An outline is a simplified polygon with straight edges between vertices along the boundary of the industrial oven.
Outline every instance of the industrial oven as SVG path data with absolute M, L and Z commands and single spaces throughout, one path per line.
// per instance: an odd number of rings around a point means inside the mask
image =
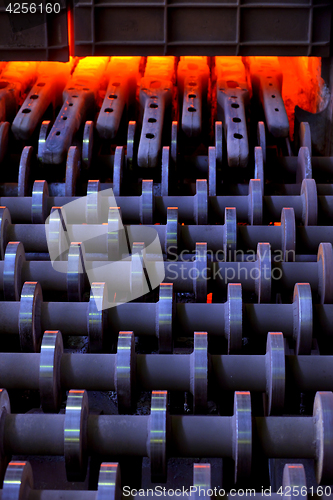
M 333 269 L 332 2 L 328 0 L 86 0 L 26 2 L 0 1 L 0 327 L 0 498 L 5 499 L 118 499 L 137 496 L 224 497 L 332 497 L 333 476 Z

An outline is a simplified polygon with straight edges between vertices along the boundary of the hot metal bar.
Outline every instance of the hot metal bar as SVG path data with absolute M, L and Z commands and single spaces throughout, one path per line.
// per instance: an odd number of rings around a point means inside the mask
M 163 58 L 157 57 L 148 57 L 144 76 L 141 81 L 140 94 L 140 101 L 143 113 L 142 124 L 142 128 L 139 145 L 137 161 L 139 167 L 143 167 L 154 168 L 158 166 L 162 149 L 162 140 L 163 126 L 165 115 L 171 104 L 173 88 L 175 59 L 171 55 Z
M 81 125 L 94 110 L 102 77 L 105 71 L 108 60 L 107 57 L 97 59 L 90 57 L 80 60 L 70 80 L 67 84 L 63 93 L 64 103 L 52 128 L 44 144 L 41 156 L 42 162 L 48 164 L 61 164 L 65 159 L 72 142 L 74 134 L 78 131 Z
M 209 68 L 207 64 L 207 58 L 203 57 L 187 56 L 182 56 L 177 67 L 177 81 L 179 89 L 180 105 L 182 108 L 182 118 L 181 122 L 183 131 L 187 137 L 192 138 L 197 137 L 201 134 L 202 128 L 202 122 L 203 104 L 207 99 L 207 93 L 209 76 Z
M 249 94 L 245 69 L 241 57 L 215 57 L 216 68 L 215 66 L 217 82 L 217 118 L 222 121 L 226 138 L 228 162 L 229 167 L 246 167 L 249 160 L 249 150 L 245 109 L 249 101 Z
M 117 134 L 123 114 L 125 108 L 132 104 L 135 100 L 135 95 L 137 83 L 139 76 L 139 69 L 140 57 L 112 57 L 107 67 L 106 72 L 108 79 L 108 84 L 104 100 L 96 122 L 96 128 L 99 134 L 102 139 L 114 139 Z

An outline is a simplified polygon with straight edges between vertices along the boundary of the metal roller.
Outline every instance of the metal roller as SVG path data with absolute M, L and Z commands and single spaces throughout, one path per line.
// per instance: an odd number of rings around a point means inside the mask
M 300 354 L 310 354 L 312 345 L 313 332 L 320 331 L 322 337 L 329 339 L 333 334 L 331 327 L 333 312 L 333 304 L 312 304 L 311 286 L 307 283 L 296 283 L 294 289 L 293 304 L 260 304 L 242 303 L 242 284 L 229 283 L 227 287 L 227 301 L 221 304 L 193 303 L 175 303 L 173 296 L 174 290 L 172 283 L 161 283 L 159 292 L 160 300 L 156 303 L 125 303 L 118 307 L 107 309 L 102 316 L 95 315 L 95 293 L 91 293 L 89 302 L 43 302 L 40 286 L 36 282 L 24 283 L 20 302 L 0 302 L 0 315 L 2 322 L 2 333 L 15 335 L 19 331 L 22 337 L 21 346 L 25 345 L 29 352 L 35 352 L 38 341 L 24 341 L 25 336 L 30 339 L 40 338 L 40 330 L 54 330 L 58 325 L 63 335 L 89 336 L 95 319 L 96 342 L 101 350 L 104 345 L 104 331 L 110 331 L 109 343 L 114 344 L 119 331 L 133 329 L 138 336 L 156 336 L 159 340 L 159 349 L 162 354 L 172 352 L 175 335 L 193 336 L 193 332 L 206 328 L 210 337 L 225 337 L 228 342 L 228 350 L 230 354 L 239 352 L 242 346 L 243 331 L 247 337 L 265 337 L 268 331 L 277 328 L 283 332 L 285 337 L 295 342 L 295 353 Z M 34 290 L 39 290 L 37 296 Z
M 261 455 L 272 458 L 314 458 L 318 483 L 332 481 L 331 462 L 331 441 L 330 422 L 333 412 L 333 392 L 320 392 L 316 394 L 313 416 L 305 417 L 251 417 L 250 393 L 235 392 L 234 417 L 208 416 L 180 416 L 168 415 L 166 404 L 167 391 L 156 391 L 152 396 L 152 415 L 119 416 L 115 415 L 86 415 L 85 391 L 74 392 L 70 391 L 65 415 L 10 414 L 10 410 L 2 414 L 4 430 L 0 436 L 5 454 L 56 455 L 65 455 L 68 474 L 84 473 L 82 458 L 98 453 L 101 457 L 114 456 L 122 457 L 131 455 L 150 456 L 152 479 L 160 481 L 164 476 L 167 457 L 233 457 L 237 466 L 236 482 L 249 478 L 251 463 L 251 448 Z M 64 434 L 69 437 L 71 428 L 79 440 L 72 443 L 63 439 Z M 72 395 L 78 394 L 77 404 L 72 407 Z M 84 432 L 84 422 L 86 422 L 86 432 Z M 189 439 L 195 435 L 197 439 Z
M 223 391 L 246 390 L 267 394 L 267 415 L 275 415 L 284 411 L 286 383 L 290 383 L 295 390 L 311 393 L 314 389 L 328 390 L 332 387 L 333 373 L 333 356 L 299 356 L 285 354 L 283 334 L 278 332 L 270 332 L 267 337 L 266 355 L 224 355 L 208 354 L 208 332 L 194 332 L 194 349 L 192 354 L 134 354 L 134 332 L 119 332 L 117 354 L 73 354 L 63 353 L 60 332 L 45 332 L 40 354 L 10 353 L 0 353 L 0 381 L 7 389 L 40 389 L 42 407 L 46 412 L 59 410 L 61 389 L 66 390 L 72 386 L 92 390 L 117 391 L 118 413 L 130 412 L 134 406 L 136 386 L 143 390 L 154 390 L 160 386 L 164 386 L 166 390 L 187 391 L 193 394 L 193 408 L 195 413 L 205 413 L 207 406 L 209 380 Z M 12 377 L 8 369 L 11 363 L 21 367 L 21 372 Z

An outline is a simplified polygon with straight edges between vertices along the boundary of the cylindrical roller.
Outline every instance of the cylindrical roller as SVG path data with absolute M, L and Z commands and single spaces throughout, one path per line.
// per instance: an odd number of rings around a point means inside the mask
M 225 310 L 225 335 L 228 340 L 228 353 L 231 354 L 240 351 L 242 346 L 242 288 L 240 284 L 230 283 L 228 284 L 227 301 L 224 306 Z
M 123 178 L 123 169 L 125 158 L 124 150 L 123 146 L 117 146 L 115 153 L 114 159 L 113 172 L 113 192 L 114 196 L 120 196 L 121 194 L 121 189 Z
M 257 268 L 258 272 L 257 277 L 255 283 L 255 287 L 258 298 L 258 303 L 265 303 L 270 302 L 271 296 L 271 256 L 270 245 L 266 243 L 259 243 L 257 250 Z
M 315 421 L 316 456 L 315 471 L 316 469 L 316 479 L 319 484 L 323 482 L 330 485 L 331 477 L 331 465 L 333 458 L 333 392 L 318 392 L 315 397 L 313 413 Z
M 43 300 L 41 286 L 36 282 L 26 282 L 22 289 L 20 304 L 18 325 L 21 351 L 26 352 L 39 352 L 42 334 L 41 327 L 41 305 Z
M 321 303 L 333 303 L 333 249 L 331 243 L 322 243 L 319 245 L 317 258 L 318 264 L 318 274 L 319 280 L 318 287 L 318 291 L 320 298 Z
M 170 159 L 170 147 L 168 146 L 164 146 L 162 150 L 162 164 L 161 169 L 162 167 L 161 180 L 161 195 L 164 196 L 168 196 L 169 194 L 169 181 Z
M 106 324 L 106 310 L 104 309 L 106 300 L 106 294 L 107 292 L 105 283 L 92 283 L 91 289 L 88 313 L 88 325 L 89 347 L 90 352 L 99 352 L 103 349 L 104 341 L 104 335 Z
M 150 459 L 151 473 L 151 480 L 154 482 L 166 481 L 167 467 L 167 440 L 168 436 L 167 421 L 167 391 L 152 391 L 151 408 L 151 413 L 149 421 L 148 447 L 148 451 Z
M 7 245 L 8 241 L 6 238 L 8 225 L 9 226 L 11 223 L 11 218 L 9 210 L 6 207 L 2 206 L 0 208 L 0 259 L 3 260 L 4 258 Z
M 76 186 L 80 172 L 80 152 L 78 146 L 71 146 L 68 151 L 66 163 L 66 167 L 65 190 L 65 196 L 76 196 Z
M 196 194 L 194 198 L 194 219 L 196 224 L 199 225 L 208 224 L 208 188 L 206 179 L 196 179 Z
M 99 180 L 89 180 L 87 188 L 86 209 L 86 222 L 89 224 L 96 224 L 100 223 L 101 219 L 101 209 L 100 188 L 100 184 Z
M 310 354 L 312 346 L 313 322 L 313 313 L 311 287 L 308 283 L 297 283 L 294 288 L 293 303 L 293 335 L 296 345 L 296 354 Z
M 235 463 L 235 475 L 234 477 L 235 483 L 244 479 L 250 478 L 252 457 L 252 434 L 251 411 L 251 397 L 249 392 L 235 392 L 234 405 L 234 414 L 232 418 L 233 422 L 232 428 L 233 456 Z
M 29 462 L 10 462 L 7 468 L 5 476 L 3 482 L 3 488 L 1 494 L 2 500 L 26 500 L 29 496 L 30 490 L 34 489 L 33 488 L 33 475 L 31 466 Z
M 303 464 L 286 464 L 284 467 L 282 480 L 283 486 L 282 486 L 286 496 L 290 497 L 293 500 L 302 492 L 307 492 L 307 485 L 305 472 Z
M 119 332 L 118 340 L 117 355 L 115 369 L 115 385 L 117 393 L 118 409 L 118 413 L 125 413 L 132 410 L 131 409 L 133 405 L 134 391 L 135 391 L 134 387 L 136 378 L 135 373 L 136 364 L 135 361 L 135 345 L 133 332 Z
M 156 310 L 156 331 L 159 342 L 159 353 L 171 353 L 173 349 L 173 334 L 172 336 L 174 317 L 173 285 L 168 283 L 161 283 L 159 293 L 159 301 Z
M 41 404 L 44 412 L 58 412 L 61 401 L 61 378 L 60 365 L 63 352 L 63 344 L 61 334 L 59 331 L 46 331 L 44 334 L 41 346 L 39 376 L 39 385 Z
M 289 262 L 290 261 L 295 261 L 296 241 L 296 236 L 295 217 L 293 208 L 283 208 L 281 215 L 281 227 L 282 237 L 281 246 L 283 261 Z
M 177 207 L 168 207 L 167 212 L 167 222 L 165 232 L 166 230 L 165 245 L 165 251 L 167 258 L 171 260 L 178 252 L 178 211 Z
M 268 397 L 267 410 L 268 415 L 282 413 L 284 408 L 285 394 L 285 381 L 286 377 L 285 372 L 285 360 L 284 341 L 283 334 L 279 332 L 270 332 L 267 337 L 266 362 L 266 393 Z
M 195 269 L 195 276 L 193 280 L 194 290 L 195 296 L 197 302 L 206 302 L 207 298 L 207 243 L 196 243 L 196 258 L 194 262 Z
M 66 467 L 67 480 L 72 481 L 83 481 L 86 475 L 87 459 L 87 422 L 89 409 L 88 408 L 88 397 L 86 391 L 71 390 L 68 395 L 64 423 L 64 452 Z
M 209 147 L 208 154 L 208 195 L 211 196 L 216 196 L 216 152 L 215 147 Z
M 48 200 L 49 194 L 47 182 L 43 180 L 36 180 L 34 183 L 32 192 L 31 203 L 31 222 L 34 224 L 43 224 L 47 218 L 48 212 Z
M 195 463 L 193 466 L 193 485 L 195 489 L 192 494 L 192 498 L 195 500 L 200 500 L 200 496 L 204 493 L 207 494 L 209 489 L 211 488 L 211 468 L 210 464 L 199 463 Z
M 22 243 L 18 242 L 10 242 L 7 246 L 5 256 L 3 271 L 3 286 L 4 296 L 5 300 L 19 300 L 21 292 L 22 282 L 21 275 L 22 271 L 22 267 L 25 260 L 25 252 Z
M 105 462 L 101 464 L 98 480 L 98 488 L 97 495 L 95 500 L 121 500 L 122 496 L 121 483 L 120 467 L 118 463 L 109 463 Z
M 191 356 L 191 391 L 193 395 L 193 409 L 195 413 L 205 413 L 207 408 L 208 390 L 208 337 L 207 332 L 194 332 L 194 348 L 193 353 Z
M 84 247 L 81 243 L 77 243 L 73 242 L 75 243 L 71 243 L 68 255 L 67 280 L 67 287 L 68 299 L 69 301 L 78 302 L 82 301 L 85 285 L 85 254 Z
M 228 207 L 225 210 L 225 214 L 224 219 L 225 223 L 223 227 L 224 232 L 223 237 L 224 235 L 223 245 L 224 253 L 226 261 L 233 260 L 233 257 L 237 248 L 237 220 L 236 209 Z

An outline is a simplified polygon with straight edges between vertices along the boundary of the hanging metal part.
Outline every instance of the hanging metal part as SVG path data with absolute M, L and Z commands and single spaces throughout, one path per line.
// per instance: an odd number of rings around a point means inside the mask
M 250 70 L 253 90 L 257 97 L 262 103 L 265 115 L 267 127 L 270 133 L 277 138 L 288 137 L 289 133 L 289 122 L 288 118 L 282 97 L 282 74 L 277 57 L 250 57 Z

